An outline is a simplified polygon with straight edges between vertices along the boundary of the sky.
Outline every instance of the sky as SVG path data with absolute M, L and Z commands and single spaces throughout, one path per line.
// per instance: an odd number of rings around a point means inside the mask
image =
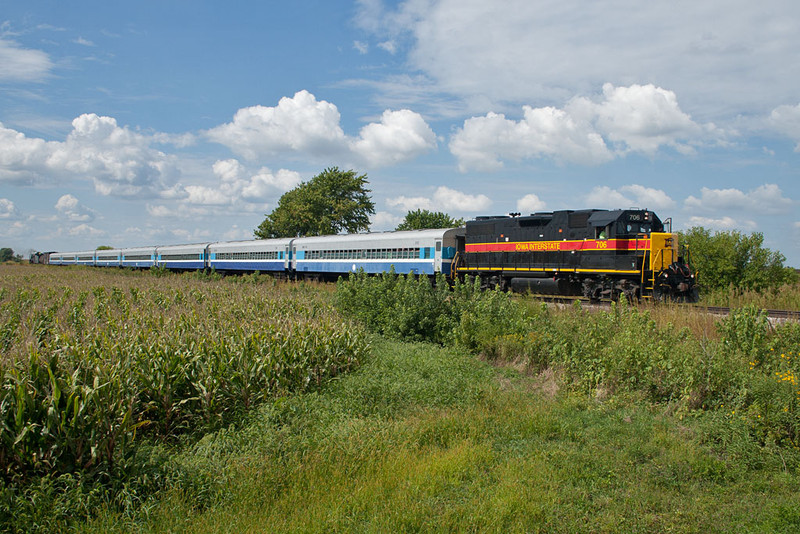
M 458 218 L 567 209 L 643 207 L 654 211 L 677 231 L 700 226 L 714 231 L 762 232 L 765 246 L 786 256 L 786 265 L 800 267 L 800 3 L 795 0 L 725 0 L 650 2 L 635 0 L 543 0 L 271 1 L 141 0 L 136 2 L 0 0 L 0 244 L 26 256 L 30 250 L 69 250 L 247 239 L 285 192 L 332 166 L 367 175 L 375 209 L 371 230 L 392 230 L 411 209 L 442 211 Z

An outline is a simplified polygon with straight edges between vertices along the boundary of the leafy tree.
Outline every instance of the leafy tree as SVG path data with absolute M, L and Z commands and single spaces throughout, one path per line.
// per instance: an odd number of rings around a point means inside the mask
M 428 210 L 418 209 L 407 213 L 404 220 L 395 230 L 409 230 L 432 229 L 458 227 L 464 224 L 463 219 L 455 219 L 443 212 L 432 212 Z
M 797 281 L 799 275 L 792 269 L 784 266 L 785 256 L 779 252 L 763 247 L 763 234 L 756 232 L 748 236 L 736 231 L 717 232 L 713 234 L 703 227 L 694 227 L 685 232 L 680 232 L 680 242 L 688 245 L 691 263 L 698 274 L 698 280 L 702 287 L 710 291 L 732 287 L 742 290 L 750 290 L 761 291 Z
M 263 239 L 268 238 L 324 235 L 337 234 L 343 231 L 353 233 L 369 230 L 369 216 L 375 213 L 374 205 L 368 194 L 366 174 L 358 176 L 353 170 L 343 171 L 333 166 L 284 194 L 279 200 L 278 205 L 265 219 L 254 232 L 255 237 Z
M 13 249 L 5 247 L 4 248 L 0 248 L 0 263 L 13 260 L 14 258 L 14 254 Z
M 100 245 L 102 246 L 98 246 L 96 250 L 112 250 L 114 247 L 106 245 Z

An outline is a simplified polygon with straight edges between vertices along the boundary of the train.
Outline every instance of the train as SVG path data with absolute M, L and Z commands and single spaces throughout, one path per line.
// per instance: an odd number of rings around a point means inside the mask
M 594 300 L 642 299 L 684 301 L 697 301 L 698 289 L 694 272 L 680 251 L 677 237 L 671 230 L 671 220 L 662 221 L 654 212 L 646 209 L 633 208 L 616 210 L 596 209 L 570 210 L 478 217 L 457 228 L 451 228 L 189 244 L 49 253 L 36 257 L 39 263 L 104 267 L 161 268 L 179 271 L 211 269 L 223 273 L 260 272 L 282 278 L 328 281 L 360 271 L 372 274 L 392 271 L 401 274 L 433 277 L 440 274 L 451 280 L 477 280 L 482 287 L 550 295 L 576 296 Z

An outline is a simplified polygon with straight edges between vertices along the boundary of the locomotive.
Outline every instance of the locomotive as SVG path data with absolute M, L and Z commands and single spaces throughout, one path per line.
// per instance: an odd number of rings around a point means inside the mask
M 333 280 L 360 270 L 373 274 L 393 270 L 397 273 L 433 276 L 440 273 L 453 280 L 479 278 L 482 286 L 552 295 L 583 296 L 591 300 L 629 298 L 644 298 L 692 301 L 698 299 L 694 275 L 679 253 L 677 239 L 653 211 L 639 209 L 611 210 L 590 209 L 503 216 L 479 217 L 458 228 L 190 244 L 72 252 L 54 252 L 43 258 L 51 264 L 141 268 L 155 267 L 177 270 L 214 269 L 219 272 L 260 272 L 287 279 Z
M 517 213 L 504 216 L 479 217 L 467 222 L 463 245 L 459 243 L 454 270 L 461 277 L 480 277 L 483 285 L 551 295 L 582 296 L 591 300 L 626 298 L 630 300 L 641 298 L 657 300 L 697 301 L 698 295 L 694 273 L 679 253 L 677 237 L 671 231 L 671 219 L 665 225 L 654 212 L 644 209 L 609 210 L 588 209 L 539 212 L 524 217 Z

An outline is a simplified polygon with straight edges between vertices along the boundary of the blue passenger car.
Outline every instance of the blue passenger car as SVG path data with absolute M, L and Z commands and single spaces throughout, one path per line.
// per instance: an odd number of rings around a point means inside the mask
M 274 274 L 287 274 L 290 268 L 291 246 L 292 239 L 287 238 L 283 239 L 273 239 L 211 243 L 208 248 L 209 258 L 208 265 L 218 271 L 256 271 Z
M 80 251 L 74 253 L 74 261 L 65 263 L 68 264 L 73 264 L 89 266 L 94 266 L 95 264 L 96 253 L 95 249 L 90 251 Z
M 55 252 L 50 254 L 49 265 L 65 265 L 65 258 L 68 258 L 70 255 L 70 253 L 63 253 Z M 74 255 L 73 260 L 74 262 Z
M 209 243 L 196 244 L 163 246 L 156 247 L 156 266 L 163 267 L 173 270 L 201 270 L 207 268 L 208 249 Z
M 293 256 L 292 263 L 297 276 L 317 276 L 327 279 L 332 279 L 347 273 L 355 272 L 361 269 L 370 274 L 385 272 L 391 269 L 400 274 L 433 275 L 437 273 L 449 274 L 452 261 L 456 251 L 456 237 L 464 234 L 464 228 L 373 233 L 297 238 L 292 241 Z
M 149 268 L 154 266 L 156 261 L 156 247 L 151 246 L 149 247 L 127 248 L 121 250 L 121 258 L 120 262 L 122 267 L 141 268 Z
M 112 249 L 110 250 L 98 250 L 96 253 L 96 266 L 103 267 L 120 267 L 120 262 L 121 250 L 117 249 Z

